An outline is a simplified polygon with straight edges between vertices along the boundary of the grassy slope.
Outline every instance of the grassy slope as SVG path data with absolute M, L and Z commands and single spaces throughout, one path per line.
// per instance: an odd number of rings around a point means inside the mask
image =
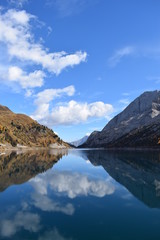
M 39 124 L 35 121 L 29 117 L 23 114 L 16 114 L 11 111 L 6 107 L 0 105 L 0 143 L 8 143 L 12 145 L 13 146 L 17 146 L 15 145 L 19 144 L 32 147 L 46 147 L 53 143 L 57 143 L 58 145 L 62 144 L 66 146 L 68 146 L 68 144 L 64 143 L 53 131 L 45 126 Z

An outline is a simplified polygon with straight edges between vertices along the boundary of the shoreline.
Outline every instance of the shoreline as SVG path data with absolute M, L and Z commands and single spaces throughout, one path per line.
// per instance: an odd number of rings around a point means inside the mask
M 87 147 L 89 148 L 76 148 L 74 149 L 81 150 L 99 150 L 114 151 L 160 151 L 160 147 L 107 147 L 109 148 L 97 147 L 91 148 Z
M 1 147 L 0 145 L 0 156 L 6 153 L 7 152 L 22 151 L 34 151 L 41 150 L 39 151 L 44 150 L 66 150 L 71 149 L 73 148 L 68 148 L 64 146 L 56 147 L 52 148 L 54 147 L 31 147 L 25 146 L 17 147 L 9 146 L 3 147 L 5 146 Z

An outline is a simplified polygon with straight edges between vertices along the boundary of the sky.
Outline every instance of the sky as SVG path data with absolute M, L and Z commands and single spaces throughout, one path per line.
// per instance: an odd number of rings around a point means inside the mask
M 42 0 L 0 0 L 0 104 L 7 106 L 14 112 L 27 114 L 40 123 L 52 128 L 62 139 L 69 142 L 78 139 L 95 130 L 101 130 L 111 118 L 123 110 L 128 104 L 145 91 L 159 90 L 160 82 L 160 0 L 154 0 Z

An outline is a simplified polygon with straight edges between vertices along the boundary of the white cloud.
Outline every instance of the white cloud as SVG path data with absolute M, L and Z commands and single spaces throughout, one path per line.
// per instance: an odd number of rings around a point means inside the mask
M 106 104 L 102 102 L 84 103 L 80 103 L 73 100 L 72 100 L 67 103 L 62 103 L 51 109 L 50 110 L 50 105 L 53 99 L 63 96 L 65 94 L 69 96 L 71 96 L 74 94 L 75 90 L 73 86 L 71 86 L 61 89 L 48 89 L 41 92 L 37 94 L 35 102 L 37 108 L 33 115 L 31 117 L 39 121 L 44 124 L 49 126 L 58 125 L 63 125 L 78 124 L 82 122 L 86 122 L 88 119 L 93 118 L 107 117 L 108 119 L 109 115 L 113 112 L 113 106 L 109 104 Z
M 114 193 L 115 189 L 114 185 L 108 180 L 91 179 L 87 176 L 77 173 L 68 172 L 48 171 L 47 174 L 43 174 L 39 175 L 34 179 L 33 178 L 30 182 L 35 189 L 37 193 L 41 194 L 42 195 L 47 195 L 47 191 L 48 187 L 59 194 L 63 194 L 67 196 L 72 199 L 73 198 L 75 198 L 79 196 L 87 196 L 89 195 L 99 197 L 104 197 L 105 195 L 109 195 Z
M 11 9 L 4 13 L 1 12 L 0 17 L 0 42 L 4 43 L 7 47 L 8 53 L 10 57 L 14 57 L 22 61 L 30 61 L 35 64 L 40 65 L 44 68 L 51 72 L 55 74 L 60 74 L 63 69 L 69 66 L 73 67 L 73 66 L 85 61 L 88 53 L 84 52 L 78 51 L 72 54 L 68 54 L 64 51 L 52 53 L 50 53 L 48 49 L 44 48 L 44 47 L 40 42 L 36 42 L 34 36 L 31 31 L 31 26 L 30 24 L 32 19 L 36 19 L 36 17 L 32 15 L 27 13 L 25 10 L 19 11 Z
M 49 49 L 44 47 L 41 40 L 37 41 L 32 31 L 32 24 L 38 21 L 37 17 L 28 13 L 24 10 L 19 10 L 11 9 L 7 11 L 1 8 L 0 13 L 0 40 L 2 56 L 0 58 L 0 68 L 1 80 L 8 82 L 8 81 L 18 83 L 23 89 L 27 89 L 27 96 L 31 95 L 31 91 L 29 92 L 28 88 L 41 87 L 44 83 L 43 79 L 46 75 L 45 71 L 49 71 L 52 74 L 60 74 L 62 70 L 69 66 L 72 67 L 86 61 L 87 53 L 80 51 L 70 54 L 63 51 L 59 52 L 49 52 Z M 27 70 L 27 66 L 31 66 L 31 65 L 38 68 L 38 70 L 30 72 L 26 71 L 26 73 L 20 66 L 24 66 Z M 22 1 L 19 1 L 19 4 L 22 4 Z M 48 29 L 51 31 L 51 28 Z
M 28 25 L 31 18 L 36 18 L 32 15 L 27 13 L 26 12 L 25 10 L 17 11 L 15 9 L 11 9 L 9 10 L 3 15 L 1 15 L 1 22 L 2 26 L 5 26 L 7 22 L 8 26 L 8 29 L 14 26 L 14 24 L 17 28 L 21 26 L 21 25 L 24 26 L 30 26 Z M 11 22 L 12 20 L 12 24 Z
M 20 86 L 24 89 L 31 88 L 40 87 L 42 86 L 44 82 L 43 78 L 45 77 L 45 73 L 43 71 L 39 70 L 33 72 L 28 74 L 28 76 L 26 72 L 25 72 L 20 68 L 16 66 L 10 66 L 8 72 L 8 77 L 7 79 L 12 82 L 16 82 L 20 84 Z
M 46 89 L 43 91 L 38 93 L 36 97 L 36 102 L 35 100 L 36 105 L 40 105 L 45 103 L 45 104 L 50 102 L 51 101 L 56 98 L 62 97 L 63 95 L 72 96 L 74 95 L 75 91 L 75 89 L 73 85 L 60 89 Z
M 126 46 L 128 47 L 125 47 L 116 51 L 113 55 L 113 56 L 110 57 L 108 61 L 108 62 L 111 67 L 115 67 L 121 60 L 123 57 L 128 56 L 133 54 L 135 50 L 135 48 L 131 46 Z
M 48 120 L 49 125 L 63 125 L 78 124 L 82 122 L 86 122 L 88 119 L 93 118 L 107 117 L 108 115 L 112 113 L 113 109 L 112 105 L 103 103 L 104 102 L 94 102 L 89 104 L 87 103 L 80 103 L 73 100 L 67 103 L 66 106 L 58 106 L 52 109 L 50 113 L 47 117 L 47 122 Z
M 0 232 L 1 236 L 6 237 L 10 237 L 14 235 L 17 231 L 21 230 L 21 228 L 22 228 L 31 232 L 37 232 L 40 228 L 40 218 L 38 214 L 36 214 L 25 212 L 20 211 L 18 212 L 17 212 L 14 218 L 15 219 L 5 219 L 0 221 Z
M 73 85 L 60 89 L 46 89 L 43 91 L 38 93 L 36 96 L 35 105 L 36 103 L 37 108 L 35 112 L 31 117 L 37 120 L 42 120 L 42 119 L 46 122 L 50 115 L 49 111 L 50 103 L 50 102 L 56 98 L 59 98 L 66 95 L 66 96 L 70 96 L 74 95 L 75 91 L 75 89 Z M 48 125 L 48 123 L 45 124 Z

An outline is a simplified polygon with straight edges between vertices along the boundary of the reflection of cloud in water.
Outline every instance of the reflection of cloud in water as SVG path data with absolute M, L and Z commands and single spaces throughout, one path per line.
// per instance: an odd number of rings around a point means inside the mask
M 33 205 L 38 208 L 42 210 L 43 211 L 48 211 L 61 212 L 68 215 L 72 215 L 74 212 L 74 208 L 72 204 L 68 204 L 64 205 L 66 204 L 63 205 L 59 202 L 54 201 L 48 197 L 48 196 L 36 193 L 35 192 L 32 196 L 33 201 Z
M 71 240 L 71 238 L 67 238 L 63 236 L 59 233 L 57 229 L 53 229 L 55 230 L 47 232 L 45 234 L 38 238 L 40 239 L 37 240 Z
M 17 212 L 14 218 L 9 220 L 7 219 L 1 220 L 0 223 L 0 230 L 1 236 L 5 237 L 9 237 L 15 234 L 16 232 L 21 230 L 21 228 L 22 228 L 29 231 L 30 232 L 37 232 L 40 228 L 40 218 L 38 214 L 33 214 L 33 213 L 18 211 L 20 212 Z
M 115 186 L 111 183 L 109 179 L 104 180 L 94 179 L 79 173 L 75 173 L 64 171 L 66 172 L 50 171 L 46 172 L 48 173 L 42 174 L 40 175 L 30 181 L 30 182 L 35 189 L 39 194 L 47 194 L 47 188 L 49 187 L 56 192 L 59 193 L 66 195 L 70 198 L 74 198 L 80 196 L 87 196 L 89 195 L 99 197 L 103 197 L 106 195 L 113 194 L 115 190 Z

